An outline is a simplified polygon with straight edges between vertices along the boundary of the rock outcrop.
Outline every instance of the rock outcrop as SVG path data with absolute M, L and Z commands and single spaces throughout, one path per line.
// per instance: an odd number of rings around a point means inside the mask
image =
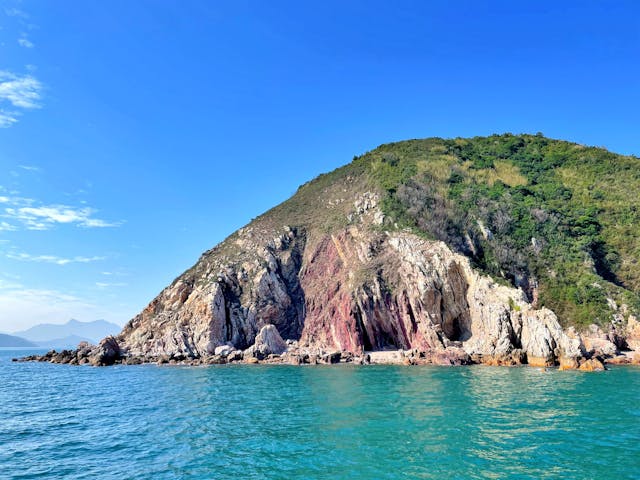
M 578 364 L 584 348 L 580 338 L 573 338 L 563 331 L 554 313 L 545 308 L 535 309 L 521 290 L 499 284 L 474 270 L 466 257 L 452 252 L 444 243 L 422 239 L 411 233 L 372 232 L 355 225 L 341 231 L 310 239 L 303 230 L 286 227 L 268 241 L 260 243 L 250 231 L 240 232 L 235 240 L 236 255 L 223 255 L 216 249 L 205 254 L 195 267 L 186 272 L 156 298 L 114 338 L 108 338 L 82 354 L 94 365 L 107 365 L 128 359 L 165 362 L 204 358 L 209 363 L 225 362 L 232 352 L 239 352 L 235 360 L 278 358 L 289 351 L 296 353 L 282 356 L 289 363 L 306 363 L 305 354 L 325 363 L 335 363 L 328 357 L 322 360 L 326 352 L 345 352 L 344 358 L 360 358 L 370 351 L 398 350 L 414 353 L 400 356 L 397 363 L 409 363 L 517 365 L 523 363 L 542 366 Z

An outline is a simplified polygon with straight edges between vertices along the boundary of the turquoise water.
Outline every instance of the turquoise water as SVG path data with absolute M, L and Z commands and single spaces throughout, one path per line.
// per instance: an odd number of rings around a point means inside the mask
M 619 367 L 603 373 L 545 372 L 530 368 L 459 367 L 329 366 L 306 367 L 266 366 L 160 367 L 150 365 L 99 368 L 30 363 L 10 363 L 10 357 L 29 352 L 0 351 L 0 478 L 209 479 L 330 479 L 463 478 L 640 478 L 640 368 Z

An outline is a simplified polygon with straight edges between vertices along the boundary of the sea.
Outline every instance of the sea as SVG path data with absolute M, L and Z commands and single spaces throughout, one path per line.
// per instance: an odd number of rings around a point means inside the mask
M 312 366 L 223 365 L 202 367 L 144 365 L 101 367 L 11 362 L 12 358 L 35 352 L 2 349 L 0 353 L 0 479 L 8 479 L 398 479 L 640 479 L 640 367 L 612 367 L 609 371 L 590 373 L 524 367 Z

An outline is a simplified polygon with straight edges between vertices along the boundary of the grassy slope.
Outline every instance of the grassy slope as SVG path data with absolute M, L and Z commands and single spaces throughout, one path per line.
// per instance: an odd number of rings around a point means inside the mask
M 386 193 L 384 211 L 403 228 L 411 228 L 417 233 L 442 240 L 457 250 L 471 257 L 476 265 L 495 277 L 528 289 L 532 297 L 539 294 L 538 304 L 553 308 L 564 324 L 586 325 L 593 322 L 603 324 L 613 321 L 613 312 L 607 298 L 636 311 L 640 305 L 640 269 L 637 264 L 640 253 L 640 158 L 612 154 L 605 150 L 545 138 L 540 135 L 508 135 L 448 140 L 439 139 L 413 140 L 384 145 L 358 159 L 355 163 L 363 164 Z

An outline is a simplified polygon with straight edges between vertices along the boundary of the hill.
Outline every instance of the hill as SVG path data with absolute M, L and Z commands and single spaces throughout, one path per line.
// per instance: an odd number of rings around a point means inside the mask
M 380 206 L 385 218 L 382 228 L 399 231 L 406 230 L 427 239 L 441 240 L 454 250 L 470 258 L 474 266 L 501 282 L 522 288 L 533 305 L 546 306 L 555 312 L 564 326 L 605 325 L 624 322 L 624 316 L 640 312 L 640 198 L 632 192 L 640 192 L 640 158 L 612 153 L 603 148 L 590 147 L 537 135 L 505 135 L 485 137 L 448 139 L 432 138 L 387 144 L 354 159 L 352 163 L 302 186 L 294 196 L 259 219 L 259 224 L 303 224 L 308 228 L 330 230 L 348 227 L 353 221 L 344 208 L 327 208 L 318 201 L 341 189 L 364 192 L 371 189 L 381 196 Z
M 569 142 L 547 139 L 540 135 L 507 135 L 479 138 L 447 140 L 438 139 L 418 140 L 385 145 L 358 159 L 384 191 L 383 210 L 395 221 L 419 234 L 444 241 L 457 251 L 472 259 L 474 265 L 496 278 L 523 288 L 533 304 L 550 307 L 565 326 L 578 325 L 620 323 L 627 312 L 638 313 L 640 284 L 640 199 L 634 194 L 640 187 L 640 161 L 637 157 L 614 154 L 602 148 L 587 147 Z
M 409 362 L 519 364 L 553 365 L 560 362 L 575 368 L 597 354 L 599 359 L 616 355 L 621 349 L 640 346 L 639 293 L 640 215 L 639 211 L 640 159 L 537 135 L 504 135 L 463 139 L 430 138 L 386 144 L 353 159 L 351 163 L 302 185 L 291 198 L 265 213 L 204 254 L 124 327 L 117 340 L 106 342 L 92 354 L 97 364 L 123 359 L 206 358 L 223 349 L 245 350 L 233 358 L 269 358 L 271 352 L 299 362 L 341 351 L 344 358 L 362 358 L 363 352 L 399 349 L 412 352 Z M 366 358 L 385 357 L 380 353 Z

